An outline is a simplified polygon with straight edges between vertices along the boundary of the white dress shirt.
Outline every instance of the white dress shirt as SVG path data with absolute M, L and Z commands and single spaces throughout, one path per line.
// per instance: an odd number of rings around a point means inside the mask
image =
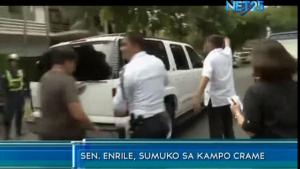
M 215 49 L 211 51 L 205 59 L 203 68 L 202 75 L 208 77 L 210 80 L 207 86 L 206 87 L 204 97 L 205 105 L 207 106 L 209 102 L 210 98 L 213 107 L 218 107 L 222 106 L 229 105 L 228 98 L 235 95 L 235 91 L 233 75 L 232 54 L 231 48 L 229 47 L 225 47 L 224 49 L 220 48 Z
M 152 55 L 148 55 L 147 53 L 142 51 L 134 55 L 130 61 L 125 67 L 125 71 L 123 77 L 123 82 L 124 90 L 122 93 L 122 88 L 119 84 L 116 95 L 113 100 L 114 104 L 114 110 L 118 112 L 125 112 L 128 103 L 129 112 L 134 114 L 136 117 L 141 115 L 145 118 L 148 118 L 157 114 L 165 111 L 164 98 L 164 86 L 167 85 L 167 72 L 163 63 L 161 60 Z M 124 92 L 125 97 L 122 96 Z

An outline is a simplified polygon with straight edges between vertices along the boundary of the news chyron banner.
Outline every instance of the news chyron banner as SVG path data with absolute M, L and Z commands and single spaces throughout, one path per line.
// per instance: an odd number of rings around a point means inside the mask
M 26 142 L 0 142 L 0 168 L 75 168 L 73 169 L 84 168 L 145 168 L 240 168 L 297 168 L 298 152 L 297 140 L 82 140 L 84 141 L 64 142 L 38 142 L 34 141 Z

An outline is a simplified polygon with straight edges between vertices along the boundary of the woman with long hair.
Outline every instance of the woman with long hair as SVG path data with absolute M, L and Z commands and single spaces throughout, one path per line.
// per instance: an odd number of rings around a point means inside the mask
M 293 76 L 297 73 L 297 62 L 278 41 L 267 39 L 260 42 L 252 51 L 252 61 L 251 63 L 253 71 L 253 75 L 256 82 L 253 86 L 248 89 L 245 95 L 243 113 L 240 109 L 240 105 L 237 103 L 231 106 L 232 112 L 238 123 L 247 134 L 252 138 L 298 138 L 297 125 L 298 121 L 297 114 L 297 82 L 293 80 Z

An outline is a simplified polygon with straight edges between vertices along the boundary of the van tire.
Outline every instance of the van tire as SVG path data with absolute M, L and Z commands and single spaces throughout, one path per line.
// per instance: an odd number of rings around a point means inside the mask
M 168 135 L 167 139 L 174 138 L 175 134 L 175 102 L 173 98 L 167 98 L 165 102 L 167 115 L 168 116 L 167 118 L 168 124 L 171 130 L 169 134 Z

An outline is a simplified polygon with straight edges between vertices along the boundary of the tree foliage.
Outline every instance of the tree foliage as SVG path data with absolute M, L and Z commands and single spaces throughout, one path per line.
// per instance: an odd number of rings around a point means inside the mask
M 197 49 L 201 49 L 206 37 L 212 34 L 219 34 L 230 37 L 232 40 L 234 47 L 240 47 L 248 40 L 264 37 L 266 36 L 266 27 L 269 26 L 273 32 L 290 31 L 297 30 L 297 19 L 298 14 L 297 7 L 293 6 L 272 7 L 268 7 L 262 12 L 250 12 L 246 15 L 242 16 L 233 12 L 227 12 L 224 6 L 73 6 L 69 7 L 62 7 L 63 14 L 70 19 L 71 23 L 81 20 L 85 22 L 85 26 L 89 29 L 97 29 L 103 32 L 103 26 L 107 23 L 113 27 L 113 32 L 140 31 L 152 36 L 163 36 L 187 42 L 191 44 Z M 98 16 L 101 24 L 97 26 L 94 21 L 95 17 L 93 16 Z

